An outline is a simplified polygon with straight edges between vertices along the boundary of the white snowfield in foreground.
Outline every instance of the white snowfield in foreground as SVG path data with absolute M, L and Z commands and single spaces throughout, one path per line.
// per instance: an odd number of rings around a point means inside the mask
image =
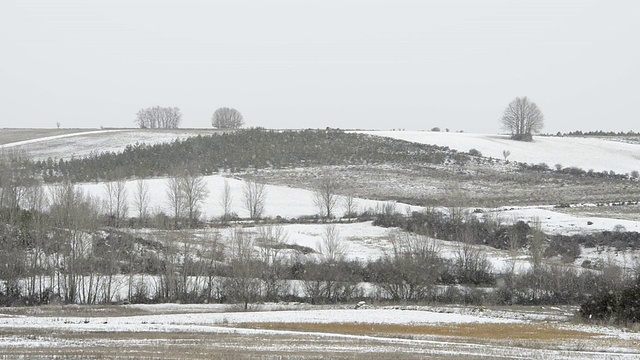
M 503 150 L 511 151 L 508 160 L 536 164 L 545 163 L 552 169 L 557 163 L 565 167 L 578 167 L 585 170 L 604 171 L 612 170 L 622 174 L 629 173 L 634 170 L 640 171 L 640 145 L 626 143 L 598 138 L 558 137 L 534 136 L 534 141 L 530 142 L 512 141 L 507 135 L 436 132 L 418 131 L 362 131 L 362 133 L 419 143 L 446 146 L 455 150 L 466 152 L 472 149 L 478 149 L 483 156 L 504 159 Z

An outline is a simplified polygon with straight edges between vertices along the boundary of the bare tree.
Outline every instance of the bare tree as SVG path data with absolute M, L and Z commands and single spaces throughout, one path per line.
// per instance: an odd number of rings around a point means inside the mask
M 285 270 L 282 252 L 285 248 L 288 236 L 284 228 L 281 226 L 268 225 L 259 227 L 256 242 L 260 250 L 260 258 L 262 265 L 261 277 L 264 289 L 264 298 L 268 301 L 277 301 L 287 288 L 287 282 L 285 279 Z
M 265 208 L 266 194 L 267 193 L 265 184 L 255 179 L 246 181 L 243 190 L 245 207 L 249 213 L 249 217 L 254 220 L 260 218 L 263 214 Z
M 225 224 L 228 221 L 231 216 L 232 206 L 233 202 L 233 198 L 231 192 L 231 188 L 227 179 L 225 178 L 222 191 L 220 199 L 220 204 L 223 211 L 222 220 Z
M 324 228 L 321 240 L 316 246 L 316 250 L 319 254 L 323 262 L 337 262 L 342 260 L 345 258 L 347 251 L 347 246 L 335 225 L 329 224 L 324 226 Z
M 377 285 L 385 292 L 395 300 L 420 300 L 425 298 L 430 292 L 444 267 L 444 261 L 439 257 L 440 247 L 436 241 L 426 236 L 400 232 L 395 232 L 390 234 L 391 249 L 378 261 L 378 265 L 382 267 L 380 274 L 376 281 Z
M 236 129 L 241 128 L 244 124 L 243 116 L 239 111 L 233 108 L 221 107 L 216 110 L 213 114 L 212 119 L 212 126 L 221 129 Z
M 138 220 L 143 223 L 148 216 L 148 210 L 150 198 L 149 187 L 146 181 L 142 179 L 138 179 L 136 183 L 136 192 L 134 200 L 135 205 L 137 210 Z
M 532 228 L 532 235 L 530 239 L 530 248 L 529 248 L 531 255 L 534 273 L 538 272 L 542 264 L 543 248 L 545 236 L 542 230 L 542 225 L 540 220 L 537 216 L 533 221 Z
M 542 129 L 544 125 L 544 116 L 538 106 L 527 97 L 517 97 L 511 101 L 503 113 L 501 120 L 503 128 L 511 133 L 513 139 L 517 140 L 532 141 L 532 134 L 539 133 Z
M 230 271 L 230 276 L 225 280 L 226 289 L 232 299 L 241 303 L 244 310 L 248 310 L 248 305 L 259 298 L 261 289 L 260 272 L 260 265 L 254 247 L 253 239 L 240 228 L 234 229 L 228 242 L 228 263 Z
M 176 128 L 179 126 L 182 119 L 182 115 L 179 108 L 175 107 L 164 107 L 157 106 L 139 110 L 136 116 L 137 116 L 135 122 L 140 128 Z
M 354 194 L 351 192 L 349 192 L 343 197 L 344 216 L 350 218 L 350 219 L 358 215 L 356 214 L 357 210 L 357 205 Z
M 333 216 L 333 212 L 338 202 L 338 198 L 337 191 L 339 190 L 340 186 L 336 179 L 330 176 L 324 176 L 318 182 L 314 191 L 314 203 L 318 208 L 321 216 L 328 219 Z
M 184 201 L 181 183 L 180 178 L 176 177 L 170 177 L 166 182 L 166 190 L 167 202 L 171 209 L 174 218 L 176 223 L 176 225 L 183 213 L 184 205 Z
M 455 269 L 457 278 L 460 283 L 469 283 L 477 285 L 489 282 L 492 270 L 492 265 L 488 258 L 488 256 L 473 244 L 473 239 L 471 235 L 468 231 L 463 231 L 462 234 L 461 244 L 458 248 L 455 254 Z
M 29 160 L 29 156 L 26 152 L 19 150 L 10 150 L 0 149 L 0 207 L 6 207 L 13 211 L 18 209 L 23 201 L 26 194 L 26 187 L 30 185 L 30 177 L 28 173 L 26 164 Z
M 56 230 L 53 236 L 54 248 L 57 247 L 54 271 L 52 279 L 57 279 L 56 283 L 60 292 L 64 295 L 66 302 L 72 303 L 78 300 L 78 291 L 83 271 L 82 264 L 87 262 L 87 258 L 91 255 L 92 242 L 89 233 L 97 228 L 97 211 L 99 207 L 94 199 L 86 195 L 72 184 L 67 182 L 51 188 L 51 206 L 50 211 L 53 224 Z
M 199 219 L 199 209 L 200 205 L 208 195 L 209 191 L 207 188 L 206 183 L 202 177 L 195 177 L 190 175 L 186 175 L 180 179 L 180 187 L 182 192 L 182 196 L 187 214 L 190 227 Z
M 108 182 L 104 184 L 104 192 L 105 196 L 104 205 L 110 220 L 109 219 L 111 225 L 118 227 L 121 221 L 127 217 L 128 208 L 127 201 L 126 181 L 118 181 L 116 182 Z

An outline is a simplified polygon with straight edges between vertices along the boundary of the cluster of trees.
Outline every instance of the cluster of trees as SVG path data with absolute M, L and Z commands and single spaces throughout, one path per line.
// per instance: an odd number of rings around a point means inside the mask
M 182 115 L 178 107 L 167 107 L 155 106 L 142 109 L 137 112 L 135 122 L 138 127 L 145 129 L 165 129 L 178 128 L 182 120 Z M 226 107 L 216 109 L 211 118 L 212 126 L 221 129 L 238 129 L 244 126 L 244 120 L 242 115 L 237 109 Z
M 182 120 L 182 115 L 179 108 L 175 107 L 165 107 L 155 106 L 139 110 L 136 115 L 136 123 L 140 128 L 159 129 L 166 129 L 177 128 L 180 124 Z
M 194 137 L 181 141 L 153 145 L 137 144 L 127 146 L 122 153 L 107 152 L 82 158 L 55 161 L 51 159 L 34 163 L 37 173 L 47 182 L 55 182 L 67 179 L 73 182 L 115 180 L 134 177 L 143 178 L 171 175 L 175 170 L 188 170 L 195 175 L 207 175 L 222 171 L 236 171 L 269 168 L 355 164 L 380 164 L 390 162 L 405 164 L 440 164 L 446 161 L 466 161 L 466 157 L 456 157 L 458 153 L 447 148 L 413 143 L 361 134 L 353 134 L 335 130 L 327 131 L 310 130 L 294 131 L 275 131 L 260 129 L 249 129 L 241 131 Z
M 577 130 L 566 133 L 558 132 L 555 136 L 640 136 L 640 133 L 631 130 L 626 132 L 621 131 L 617 132 L 611 131 L 604 131 L 600 130 L 596 131 L 585 131 Z
M 640 322 L 640 276 L 634 281 L 630 281 L 626 284 L 615 286 L 605 286 L 601 289 L 591 298 L 582 304 L 580 310 L 580 315 L 585 319 L 591 321 L 604 321 L 611 323 L 626 325 L 632 323 L 636 323 Z
M 557 173 L 574 176 L 607 179 L 618 179 L 625 180 L 632 179 L 634 180 L 640 178 L 640 174 L 636 169 L 627 174 L 617 173 L 613 170 L 608 170 L 596 171 L 592 169 L 586 170 L 575 166 L 563 167 L 562 164 L 555 164 L 552 168 L 546 163 L 531 164 L 523 163 L 518 163 L 518 166 L 521 171 L 530 170 L 540 172 L 549 172 L 553 171 Z
M 531 225 L 519 220 L 512 224 L 504 224 L 501 218 L 487 214 L 481 218 L 463 211 L 457 207 L 451 207 L 449 215 L 434 209 L 428 209 L 423 212 L 413 212 L 408 216 L 392 211 L 379 215 L 373 223 L 378 226 L 399 228 L 414 233 L 449 241 L 470 242 L 477 245 L 485 245 L 504 250 L 519 250 L 524 248 L 539 247 L 541 242 L 546 241 L 547 236 L 539 229 L 539 223 L 535 222 Z
M 50 206 L 46 209 L 3 209 L 0 213 L 0 259 L 5 266 L 0 268 L 0 302 L 43 303 L 57 299 L 69 303 L 109 303 L 125 296 L 133 302 L 170 301 L 193 302 L 216 301 L 237 303 L 246 309 L 258 301 L 301 300 L 317 303 L 347 302 L 367 297 L 379 300 L 460 302 L 478 304 L 575 304 L 588 301 L 591 295 L 621 283 L 622 275 L 614 266 L 599 272 L 578 272 L 569 267 L 543 265 L 536 258 L 535 240 L 528 240 L 535 267 L 524 273 L 515 272 L 515 261 L 510 269 L 494 269 L 485 254 L 470 240 L 463 242 L 452 256 L 444 258 L 438 241 L 426 235 L 403 232 L 390 233 L 390 250 L 380 258 L 368 261 L 348 260 L 348 244 L 334 225 L 326 225 L 320 240 L 313 249 L 292 245 L 284 228 L 276 225 L 263 225 L 252 230 L 239 227 L 221 231 L 213 230 L 194 232 L 180 230 L 157 232 L 147 239 L 105 226 L 107 220 L 101 213 L 101 202 L 85 195 L 69 183 L 55 186 Z M 482 287 L 494 287 L 496 291 L 484 291 Z

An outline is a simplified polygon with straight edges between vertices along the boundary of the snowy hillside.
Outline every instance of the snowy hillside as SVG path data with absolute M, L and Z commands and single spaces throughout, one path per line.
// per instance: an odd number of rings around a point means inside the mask
M 266 185 L 265 216 L 272 217 L 280 216 L 286 218 L 314 215 L 318 213 L 318 209 L 314 202 L 313 192 L 303 189 L 280 186 Z M 201 205 L 201 211 L 206 218 L 223 216 L 220 200 L 223 191 L 225 180 L 228 181 L 232 197 L 232 204 L 231 211 L 236 213 L 243 218 L 247 218 L 249 215 L 243 203 L 243 192 L 245 181 L 216 175 L 203 177 L 209 193 Z M 167 178 L 145 179 L 151 195 L 148 208 L 153 211 L 162 211 L 170 215 L 171 207 L 167 200 Z M 105 198 L 105 183 L 85 183 L 78 186 L 86 193 L 97 198 Z M 126 186 L 129 202 L 130 216 L 134 216 L 135 206 L 134 197 L 136 193 L 137 181 L 127 181 Z M 370 208 L 375 209 L 385 202 L 365 199 L 356 199 L 355 204 L 359 212 Z M 408 209 L 412 211 L 420 210 L 420 207 L 398 204 L 397 209 L 404 212 Z M 341 198 L 336 209 L 337 214 L 342 215 L 343 212 Z
M 503 150 L 511 151 L 508 160 L 536 164 L 545 163 L 552 168 L 558 163 L 565 167 L 578 167 L 585 170 L 606 171 L 612 170 L 618 173 L 628 173 L 634 170 L 640 170 L 640 145 L 620 142 L 598 138 L 554 137 L 535 136 L 533 142 L 523 142 L 510 140 L 507 135 L 476 134 L 437 132 L 405 131 L 364 131 L 363 133 L 425 144 L 432 144 L 449 147 L 456 150 L 466 152 L 472 149 L 478 149 L 484 156 L 503 159 Z
M 91 153 L 112 152 L 122 152 L 128 144 L 143 143 L 150 145 L 170 142 L 178 139 L 182 140 L 193 136 L 211 134 L 216 130 L 208 129 L 176 129 L 162 130 L 140 129 L 128 129 L 124 130 L 102 130 L 44 137 L 4 144 L 0 148 L 9 148 L 27 151 L 34 160 L 45 160 L 49 157 L 55 159 L 87 156 Z

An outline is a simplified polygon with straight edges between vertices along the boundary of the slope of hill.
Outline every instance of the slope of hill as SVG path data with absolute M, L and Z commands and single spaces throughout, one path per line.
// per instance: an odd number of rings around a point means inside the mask
M 21 130 L 20 133 L 13 134 L 13 141 L 7 140 L 0 148 L 9 148 L 26 151 L 34 160 L 45 160 L 50 157 L 54 159 L 67 159 L 87 156 L 93 153 L 98 154 L 104 152 L 121 152 L 129 145 L 137 143 L 144 143 L 148 145 L 171 142 L 175 140 L 182 140 L 193 136 L 211 134 L 221 132 L 212 129 L 124 129 L 122 130 L 103 130 L 80 132 L 72 132 L 59 134 L 52 132 L 40 132 L 36 130 L 30 135 L 30 130 Z
M 585 170 L 606 171 L 612 170 L 618 173 L 629 173 L 634 170 L 640 170 L 640 144 L 633 144 L 592 137 L 553 137 L 535 136 L 533 142 L 523 142 L 510 140 L 508 136 L 502 135 L 408 131 L 364 131 L 363 133 L 419 143 L 446 146 L 452 149 L 465 152 L 475 149 L 481 152 L 483 156 L 503 159 L 503 150 L 511 151 L 508 160 L 534 164 L 545 163 L 553 168 L 556 164 L 560 164 L 564 167 L 578 167 Z

